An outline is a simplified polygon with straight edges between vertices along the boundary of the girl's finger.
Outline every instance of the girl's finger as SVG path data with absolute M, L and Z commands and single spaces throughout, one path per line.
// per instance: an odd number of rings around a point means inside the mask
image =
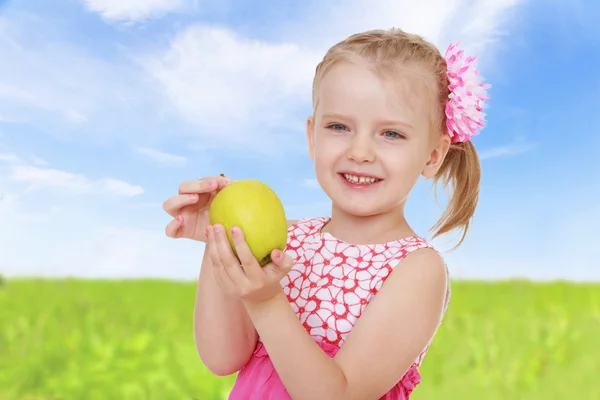
M 181 194 L 172 197 L 166 200 L 163 204 L 163 210 L 173 217 L 180 213 L 181 209 L 186 206 L 194 204 L 198 201 L 199 198 L 198 194 Z
M 221 270 L 225 268 L 221 260 L 218 251 L 215 238 L 215 234 L 212 226 L 208 226 L 206 230 L 207 241 L 206 243 L 205 250 L 208 254 L 212 264 L 214 271 L 221 273 L 220 269 Z
M 213 271 L 224 287 L 226 287 L 228 292 L 239 296 L 240 288 L 240 279 L 238 274 L 237 278 L 232 277 L 232 272 L 235 273 L 235 270 L 229 267 L 229 264 L 225 263 L 221 254 L 217 231 L 214 230 L 214 226 L 211 226 L 209 232 L 210 249 L 213 262 Z
M 213 229 L 215 233 L 215 240 L 218 253 L 221 260 L 228 274 L 234 283 L 240 287 L 242 287 L 248 283 L 248 279 L 239 261 L 234 254 L 223 226 L 218 224 L 213 226 Z
M 200 194 L 209 193 L 221 189 L 231 182 L 230 178 L 222 176 L 216 177 L 210 177 L 194 180 L 186 181 L 180 184 L 179 189 L 179 194 L 189 193 L 193 193 Z
M 242 230 L 238 227 L 233 227 L 231 231 L 234 244 L 245 275 L 251 279 L 249 280 L 258 281 L 263 280 L 265 276 L 264 272 L 248 246 L 245 240 Z
M 165 230 L 166 236 L 170 237 L 171 238 L 177 238 L 178 236 L 180 227 L 182 226 L 183 220 L 182 216 L 179 215 L 167 224 Z
M 233 283 L 227 273 L 221 261 L 216 248 L 216 244 L 215 240 L 214 233 L 211 226 L 206 228 L 207 243 L 206 241 L 205 251 L 207 252 L 212 264 L 212 273 L 214 274 L 215 278 L 226 292 L 231 294 L 235 293 L 235 287 Z
M 279 250 L 275 250 L 271 252 L 272 262 L 267 265 L 263 269 L 266 275 L 279 281 L 291 271 L 295 264 L 295 260 L 288 254 Z

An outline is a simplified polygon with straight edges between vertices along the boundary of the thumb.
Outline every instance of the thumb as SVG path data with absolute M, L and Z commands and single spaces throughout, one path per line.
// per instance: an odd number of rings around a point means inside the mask
M 286 253 L 276 249 L 271 252 L 272 268 L 277 275 L 284 276 L 291 270 L 294 265 L 294 259 L 290 255 Z

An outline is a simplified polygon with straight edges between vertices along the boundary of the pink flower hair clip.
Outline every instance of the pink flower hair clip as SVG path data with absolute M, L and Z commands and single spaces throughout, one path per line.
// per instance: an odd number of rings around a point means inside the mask
M 458 48 L 459 43 L 449 45 L 446 52 L 447 72 L 450 92 L 445 110 L 447 118 L 446 126 L 452 143 L 469 141 L 482 130 L 485 124 L 485 115 L 483 111 L 485 101 L 489 98 L 486 90 L 492 86 L 483 83 L 478 70 L 473 67 L 477 57 L 464 57 L 464 50 Z

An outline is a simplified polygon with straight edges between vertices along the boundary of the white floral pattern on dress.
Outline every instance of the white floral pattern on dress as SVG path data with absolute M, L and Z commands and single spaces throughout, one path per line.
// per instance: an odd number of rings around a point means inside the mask
M 329 220 L 328 216 L 300 220 L 289 228 L 286 252 L 296 259 L 296 264 L 286 277 L 281 280 L 281 285 L 292 307 L 306 330 L 315 340 L 341 347 L 365 307 L 378 291 L 395 266 L 411 252 L 417 249 L 433 247 L 425 239 L 418 237 L 411 237 L 384 244 L 366 245 L 349 244 L 335 238 L 327 233 L 321 233 L 321 228 Z M 429 347 L 429 343 L 420 354 L 414 364 L 419 367 Z M 450 298 L 450 287 L 448 283 L 444 308 L 445 314 Z

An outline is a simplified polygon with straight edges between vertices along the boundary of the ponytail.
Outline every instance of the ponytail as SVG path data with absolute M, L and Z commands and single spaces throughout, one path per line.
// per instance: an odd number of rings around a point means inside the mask
M 458 248 L 465 238 L 478 202 L 481 171 L 479 157 L 475 148 L 470 141 L 460 143 L 452 143 L 446 157 L 439 170 L 434 177 L 433 181 L 434 189 L 441 180 L 445 189 L 452 186 L 452 192 L 446 209 L 442 216 L 432 228 L 434 238 L 453 230 L 458 229 L 462 231 L 462 235 L 458 243 L 453 249 Z

